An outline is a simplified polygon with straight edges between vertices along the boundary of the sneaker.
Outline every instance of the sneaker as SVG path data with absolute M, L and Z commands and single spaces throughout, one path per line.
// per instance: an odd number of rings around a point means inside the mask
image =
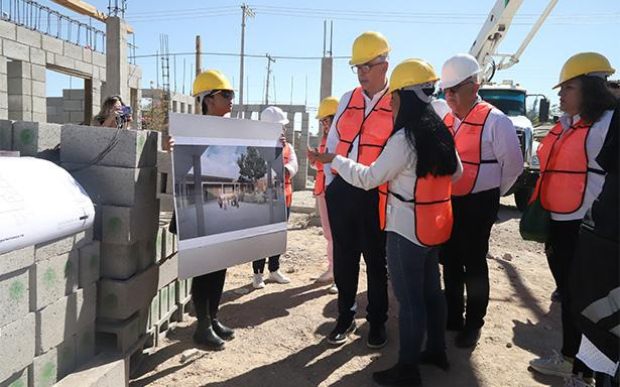
M 373 349 L 378 349 L 384 347 L 387 343 L 387 338 L 386 329 L 384 324 L 379 324 L 375 326 L 371 325 L 367 339 L 367 347 Z
M 281 284 L 286 284 L 290 283 L 290 279 L 284 275 L 278 270 L 277 271 L 271 272 L 270 271 L 268 279 L 271 281 Z
M 572 374 L 573 363 L 560 354 L 554 351 L 554 355 L 544 358 L 534 359 L 529 362 L 531 368 L 540 373 L 545 375 L 558 376 L 566 378 L 570 378 Z
M 336 294 L 338 293 L 338 289 L 335 283 L 331 283 L 333 284 L 329 287 L 328 292 L 330 294 Z
M 348 337 L 356 331 L 356 324 L 354 320 L 348 325 L 343 326 L 339 321 L 333 331 L 328 335 L 327 340 L 330 344 L 335 345 L 339 345 L 343 344 L 347 341 Z
M 332 282 L 334 278 L 333 275 L 333 271 L 329 269 L 325 272 L 319 277 L 316 280 L 317 283 L 325 283 Z
M 574 375 L 565 381 L 564 387 L 593 387 L 595 386 L 594 381 L 589 378 L 584 379 L 580 376 L 579 376 Z
M 265 284 L 263 280 L 263 276 L 262 273 L 254 273 L 253 278 L 253 288 L 256 289 L 261 289 L 265 287 Z

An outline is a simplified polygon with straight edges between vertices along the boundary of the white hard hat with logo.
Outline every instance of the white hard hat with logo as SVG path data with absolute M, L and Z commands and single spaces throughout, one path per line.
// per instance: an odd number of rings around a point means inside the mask
M 449 88 L 457 85 L 467 79 L 480 73 L 481 69 L 476 59 L 471 54 L 457 54 L 446 61 L 442 68 L 441 85 L 441 89 Z
M 277 123 L 284 125 L 288 124 L 289 122 L 285 112 L 281 108 L 274 106 L 269 106 L 261 112 L 260 121 L 263 121 Z

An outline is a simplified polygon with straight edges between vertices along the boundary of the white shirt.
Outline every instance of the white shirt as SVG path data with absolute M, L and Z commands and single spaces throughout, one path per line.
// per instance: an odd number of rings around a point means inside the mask
M 516 131 L 511 121 L 504 113 L 494 107 L 489 114 L 484 126 L 483 130 L 481 146 L 481 160 L 497 160 L 497 163 L 486 163 L 480 165 L 478 177 L 472 191 L 474 193 L 485 191 L 499 187 L 501 195 L 504 195 L 512 186 L 523 171 L 524 161 Z M 454 118 L 454 130 L 457 134 L 462 121 L 453 114 Z M 476 103 L 483 101 L 479 96 Z
M 339 140 L 339 136 L 336 127 L 336 125 L 340 117 L 345 110 L 351 98 L 353 90 L 344 94 L 341 98 L 329 132 L 326 144 L 326 153 L 335 153 Z M 374 107 L 388 90 L 388 84 L 386 83 L 385 87 L 371 98 L 369 98 L 365 92 L 361 92 L 365 102 L 365 109 L 364 116 L 368 116 Z M 357 160 L 358 152 L 359 136 L 354 139 L 348 158 L 353 160 Z M 325 180 L 326 186 L 329 185 L 334 178 L 334 176 L 331 172 L 331 164 L 324 164 Z
M 288 143 L 285 145 L 289 148 L 290 154 L 289 161 L 284 166 L 285 169 L 288 170 L 290 178 L 294 177 L 298 171 L 298 163 L 296 154 L 294 149 L 292 145 Z
M 390 138 L 378 159 L 369 166 L 365 166 L 341 155 L 336 156 L 331 165 L 348 184 L 367 190 L 373 189 L 384 183 L 389 181 L 389 190 L 386 213 L 386 231 L 395 232 L 422 247 L 415 235 L 415 204 L 410 202 L 402 201 L 391 193 L 397 194 L 407 201 L 413 199 L 416 181 L 416 172 L 417 154 L 407 141 L 404 130 L 400 129 Z M 462 172 L 462 165 L 457 153 L 457 170 L 453 176 L 453 181 L 457 180 Z
M 603 146 L 611 121 L 613 114 L 613 110 L 608 110 L 603 113 L 599 119 L 592 126 L 586 140 L 586 150 L 588 162 L 588 168 L 594 170 L 603 171 L 602 167 L 595 160 L 598 156 Z M 605 176 L 597 173 L 587 172 L 587 181 L 582 205 L 578 210 L 570 214 L 563 214 L 551 213 L 551 219 L 558 221 L 581 220 L 600 193 L 604 184 Z M 572 124 L 577 122 L 581 119 L 579 115 L 572 117 L 568 114 L 560 118 L 563 132 L 560 137 L 569 129 Z

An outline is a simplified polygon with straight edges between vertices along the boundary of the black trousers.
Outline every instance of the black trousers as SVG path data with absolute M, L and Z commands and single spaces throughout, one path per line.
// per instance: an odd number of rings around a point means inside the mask
M 195 309 L 197 318 L 199 322 L 210 322 L 210 319 L 216 319 L 224 286 L 226 275 L 226 269 L 199 276 L 193 278 L 192 285 L 192 299 Z
M 371 325 L 384 324 L 387 319 L 388 304 L 387 285 L 387 274 L 385 246 L 385 234 L 380 228 L 378 208 L 378 189 L 367 191 L 352 186 L 344 181 L 341 177 L 337 176 L 328 186 L 326 192 L 326 200 L 333 240 L 334 250 L 334 274 L 335 282 L 338 288 L 338 301 L 339 323 L 344 324 L 350 323 L 355 316 L 356 302 L 360 262 L 360 254 L 363 254 L 367 269 L 368 300 L 367 319 Z
M 465 328 L 478 329 L 484 325 L 484 319 L 489 301 L 489 278 L 487 261 L 486 257 L 489 249 L 489 241 L 491 229 L 496 219 L 499 208 L 499 188 L 459 197 L 452 197 L 454 223 L 450 239 L 443 247 L 441 253 L 441 262 L 444 266 L 443 274 L 447 307 L 447 320 L 449 325 L 460 326 L 464 324 Z M 465 309 L 464 292 L 466 288 L 467 294 L 467 304 Z M 462 318 L 466 311 L 466 320 Z
M 578 244 L 581 219 L 569 221 L 551 221 L 549 231 L 549 236 L 545 244 L 545 249 L 550 269 L 556 281 L 561 297 L 562 345 L 561 353 L 567 357 L 575 359 L 573 369 L 573 373 L 582 373 L 586 376 L 592 376 L 592 371 L 576 357 L 581 343 L 581 338 L 582 334 L 576 323 L 573 313 L 573 304 L 571 292 L 571 272 L 576 256 Z
M 280 266 L 279 258 L 280 260 L 280 255 L 270 256 L 268 263 L 268 271 L 273 272 L 279 270 Z M 263 273 L 266 261 L 267 259 L 263 258 L 252 262 L 253 270 L 255 274 L 259 273 Z M 290 216 L 290 207 L 286 207 L 287 222 Z

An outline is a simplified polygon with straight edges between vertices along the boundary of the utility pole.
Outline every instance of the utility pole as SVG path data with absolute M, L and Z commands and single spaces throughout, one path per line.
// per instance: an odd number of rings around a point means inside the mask
M 202 53 L 201 50 L 201 39 L 200 35 L 196 35 L 196 55 L 195 59 L 196 71 L 195 76 L 197 77 L 201 72 L 202 65 L 201 62 Z M 198 98 L 195 98 L 194 103 L 194 113 L 199 115 L 202 114 L 200 103 Z M 194 93 L 193 92 L 193 82 L 190 90 L 190 94 Z M 191 70 L 190 73 L 191 75 Z
M 266 54 L 267 60 L 268 60 L 267 67 L 266 87 L 265 90 L 265 105 L 269 105 L 269 78 L 271 73 L 271 69 L 270 66 L 273 61 L 275 64 L 275 59 L 274 59 L 268 54 Z
M 242 22 L 241 41 L 240 64 L 240 78 L 239 99 L 238 106 L 239 112 L 239 116 L 243 119 L 243 103 L 244 81 L 243 83 L 244 75 L 244 50 L 245 28 L 245 24 L 246 16 L 252 18 L 256 15 L 254 12 L 247 4 L 243 3 L 241 7 L 242 11 Z

